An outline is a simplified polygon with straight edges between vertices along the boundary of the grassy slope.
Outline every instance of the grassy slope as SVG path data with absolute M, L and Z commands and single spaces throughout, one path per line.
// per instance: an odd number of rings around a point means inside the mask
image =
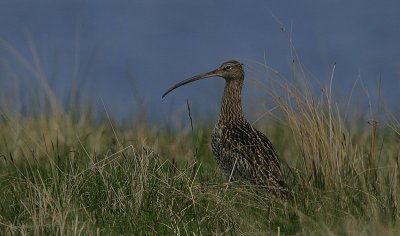
M 138 125 L 129 129 L 113 128 L 108 121 L 96 125 L 88 118 L 77 121 L 64 114 L 55 118 L 44 117 L 13 119 L 3 116 L 0 127 L 1 147 L 0 180 L 0 231 L 5 233 L 86 235 L 95 234 L 187 234 L 191 232 L 198 234 L 263 234 L 267 232 L 273 234 L 351 234 L 400 233 L 397 207 L 399 179 L 398 166 L 399 143 L 393 130 L 378 130 L 366 124 L 362 129 L 351 132 L 333 116 L 335 122 L 333 126 L 324 120 L 318 123 L 321 114 L 312 112 L 298 111 L 287 116 L 292 120 L 285 126 L 271 123 L 258 128 L 269 134 L 285 162 L 284 169 L 295 196 L 295 201 L 285 203 L 245 184 L 229 185 L 214 164 L 209 148 L 209 126 L 192 131 L 186 130 L 179 133 Z

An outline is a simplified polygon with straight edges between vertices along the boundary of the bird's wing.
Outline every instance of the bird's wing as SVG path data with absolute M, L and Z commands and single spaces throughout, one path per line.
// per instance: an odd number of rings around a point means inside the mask
M 271 143 L 265 135 L 253 128 L 247 122 L 246 124 L 236 125 L 232 125 L 224 128 L 221 143 L 222 148 L 223 146 L 223 152 L 231 157 L 240 157 L 240 159 L 244 159 L 245 164 L 239 163 L 241 167 L 246 169 L 240 172 L 252 175 L 256 182 L 263 182 L 268 181 L 268 185 L 272 184 L 275 185 L 274 182 L 278 185 L 284 184 L 277 155 Z
M 248 158 L 256 159 L 257 164 L 264 165 L 273 166 L 273 168 L 279 168 L 279 160 L 277 156 L 276 152 L 272 144 L 268 138 L 264 134 L 250 126 L 250 124 L 246 124 L 244 125 L 233 125 L 224 129 L 222 137 L 224 137 L 225 145 L 221 146 L 226 146 L 238 151 L 240 153 Z

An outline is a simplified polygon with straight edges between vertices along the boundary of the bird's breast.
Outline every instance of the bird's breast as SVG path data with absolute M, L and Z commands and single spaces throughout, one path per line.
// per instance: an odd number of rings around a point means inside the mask
M 215 126 L 211 135 L 211 146 L 213 154 L 218 165 L 221 157 L 222 145 L 221 147 L 222 139 L 222 128 L 218 126 Z

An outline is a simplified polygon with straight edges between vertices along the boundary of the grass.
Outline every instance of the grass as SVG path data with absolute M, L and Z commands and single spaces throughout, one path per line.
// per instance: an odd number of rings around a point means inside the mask
M 270 117 L 276 118 L 257 123 L 257 128 L 267 134 L 275 145 L 283 163 L 285 177 L 294 194 L 294 201 L 284 202 L 245 183 L 229 184 L 215 165 L 209 146 L 212 123 L 194 124 L 194 129 L 175 130 L 138 122 L 131 125 L 120 125 L 107 115 L 97 120 L 92 109 L 75 99 L 74 109 L 60 105 L 43 76 L 38 61 L 31 66 L 28 61 L 24 61 L 47 93 L 43 96 L 32 100 L 32 109 L 25 115 L 13 109 L 19 100 L 16 94 L 7 94 L 9 102 L 0 104 L 0 235 L 210 235 L 266 235 L 400 235 L 398 200 L 399 184 L 400 124 L 396 116 L 386 111 L 389 118 L 382 121 L 370 111 L 369 122 L 347 116 L 335 101 L 332 92 L 332 82 L 318 95 L 308 86 L 310 82 L 298 62 L 292 64 L 293 78 L 285 80 L 276 72 L 267 68 L 265 76 L 266 90 L 271 96 L 277 109 Z M 7 44 L 6 47 L 18 56 L 18 51 Z

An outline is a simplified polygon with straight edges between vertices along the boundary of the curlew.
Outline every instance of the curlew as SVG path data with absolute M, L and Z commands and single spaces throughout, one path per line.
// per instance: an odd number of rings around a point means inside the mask
M 235 60 L 231 60 L 224 63 L 217 69 L 182 81 L 176 84 L 166 91 L 162 96 L 164 98 L 168 93 L 177 88 L 186 84 L 199 80 L 212 77 L 221 77 L 225 79 L 225 86 L 218 120 L 211 135 L 211 146 L 215 161 L 221 170 L 229 177 L 229 181 L 234 181 L 238 179 L 242 179 L 250 182 L 255 185 L 265 188 L 279 198 L 289 198 L 291 194 L 285 182 L 281 171 L 279 159 L 273 146 L 270 141 L 264 134 L 252 127 L 243 115 L 241 101 L 241 92 L 244 81 L 244 71 L 241 63 Z

